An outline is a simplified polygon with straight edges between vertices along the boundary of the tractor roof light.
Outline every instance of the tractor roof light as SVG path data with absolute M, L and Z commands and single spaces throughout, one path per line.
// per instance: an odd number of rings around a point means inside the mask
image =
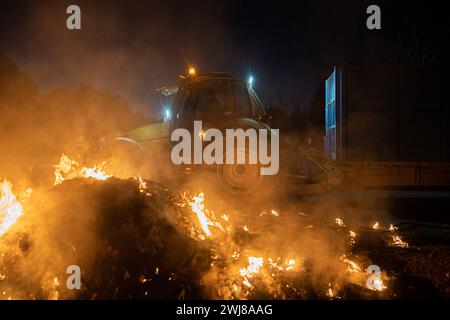
M 249 76 L 248 80 L 248 84 L 250 88 L 251 88 L 253 84 L 253 79 L 254 81 L 253 76 Z
M 188 70 L 188 75 L 192 77 L 196 76 L 196 69 L 194 67 L 190 66 Z

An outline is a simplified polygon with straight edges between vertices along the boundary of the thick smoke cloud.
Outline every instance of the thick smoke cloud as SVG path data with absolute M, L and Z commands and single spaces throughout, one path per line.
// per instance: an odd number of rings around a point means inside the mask
M 42 89 L 46 90 L 58 87 L 71 87 L 84 84 L 112 91 L 128 99 L 134 108 L 160 118 L 160 100 L 155 95 L 155 90 L 161 86 L 174 84 L 178 74 L 185 72 L 188 64 L 197 64 L 202 71 L 235 71 L 226 69 L 230 66 L 239 66 L 239 51 L 234 47 L 229 35 L 225 30 L 224 21 L 228 13 L 224 5 L 208 2 L 196 2 L 192 3 L 157 1 L 125 1 L 105 2 L 79 1 L 82 17 L 82 30 L 70 31 L 66 28 L 66 9 L 71 1 L 43 1 L 38 3 L 34 2 L 22 2 L 22 6 L 16 6 L 9 25 L 14 29 L 4 29 L 0 48 L 34 78 Z

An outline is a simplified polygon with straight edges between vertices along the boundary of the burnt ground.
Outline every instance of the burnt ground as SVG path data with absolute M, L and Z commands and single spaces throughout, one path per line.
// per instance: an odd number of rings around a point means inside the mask
M 25 214 L 0 242 L 0 288 L 4 298 L 27 299 L 197 299 L 205 298 L 318 299 L 429 299 L 450 297 L 450 230 L 441 224 L 398 223 L 396 233 L 409 247 L 396 247 L 391 244 L 392 231 L 384 227 L 374 231 L 370 226 L 370 219 L 353 224 L 350 228 L 357 233 L 354 243 L 349 243 L 348 234 L 350 226 L 337 226 L 333 221 L 335 215 L 327 216 L 306 206 L 299 199 L 277 204 L 278 216 L 267 214 L 264 208 L 256 212 L 252 209 L 235 208 L 231 218 L 235 224 L 233 230 L 203 241 L 192 236 L 188 207 L 179 205 L 183 202 L 178 192 L 148 180 L 146 192 L 140 192 L 138 181 L 111 178 L 105 181 L 95 181 L 84 179 L 71 180 L 50 189 L 36 191 L 24 208 Z M 253 289 L 249 289 L 242 285 L 235 264 L 228 255 L 236 250 L 243 256 L 246 252 L 285 256 L 298 254 L 301 267 L 294 272 L 277 272 L 252 279 Z M 360 264 L 362 269 L 371 264 L 380 265 L 388 288 L 380 292 L 369 290 L 365 287 L 366 274 L 363 270 L 356 276 L 347 274 L 346 267 L 339 259 L 344 254 Z M 67 290 L 64 285 L 67 265 L 78 264 L 82 271 L 82 289 L 78 291 Z M 250 228 L 249 233 L 240 227 L 244 224 Z

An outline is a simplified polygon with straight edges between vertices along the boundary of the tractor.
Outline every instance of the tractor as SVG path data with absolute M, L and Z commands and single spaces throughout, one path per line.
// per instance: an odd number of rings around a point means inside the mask
M 266 129 L 272 132 L 269 126 L 269 117 L 252 87 L 252 82 L 226 73 L 212 73 L 198 74 L 191 68 L 188 75 L 180 75 L 177 86 L 163 87 L 156 90 L 167 100 L 170 100 L 170 106 L 163 110 L 164 121 L 150 124 L 132 131 L 116 139 L 130 144 L 143 151 L 150 150 L 165 163 L 171 163 L 169 150 L 174 144 L 171 140 L 171 132 L 178 128 L 184 128 L 192 132 L 194 121 L 202 121 L 203 129 L 214 128 L 224 131 L 228 129 L 240 128 L 244 130 L 251 128 L 256 129 Z M 213 173 L 216 180 L 223 189 L 232 194 L 245 195 L 255 192 L 263 183 L 265 177 L 260 174 L 260 164 L 227 164 L 203 165 L 194 165 L 170 166 L 177 172 L 176 176 L 191 176 L 201 172 Z M 184 174 L 180 175 L 181 170 Z

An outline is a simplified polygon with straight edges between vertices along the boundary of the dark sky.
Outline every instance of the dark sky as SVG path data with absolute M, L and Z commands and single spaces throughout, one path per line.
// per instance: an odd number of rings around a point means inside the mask
M 308 103 L 314 91 L 336 63 L 448 62 L 450 24 L 442 1 L 416 3 L 412 1 L 372 1 L 356 0 L 336 1 L 314 0 L 292 1 L 212 1 L 150 1 L 58 0 L 20 1 L 0 1 L 0 50 L 31 76 L 43 91 L 55 88 L 85 84 L 107 89 L 123 96 L 140 110 L 159 110 L 154 90 L 162 85 L 173 84 L 178 74 L 184 73 L 188 64 L 194 64 L 199 71 L 228 71 L 245 77 L 251 73 L 255 79 L 255 89 L 267 104 L 280 94 L 285 98 L 299 97 L 304 104 Z M 82 31 L 70 31 L 66 29 L 66 6 L 78 3 L 82 12 Z M 382 10 L 382 31 L 370 31 L 365 28 L 368 4 L 379 4 Z

